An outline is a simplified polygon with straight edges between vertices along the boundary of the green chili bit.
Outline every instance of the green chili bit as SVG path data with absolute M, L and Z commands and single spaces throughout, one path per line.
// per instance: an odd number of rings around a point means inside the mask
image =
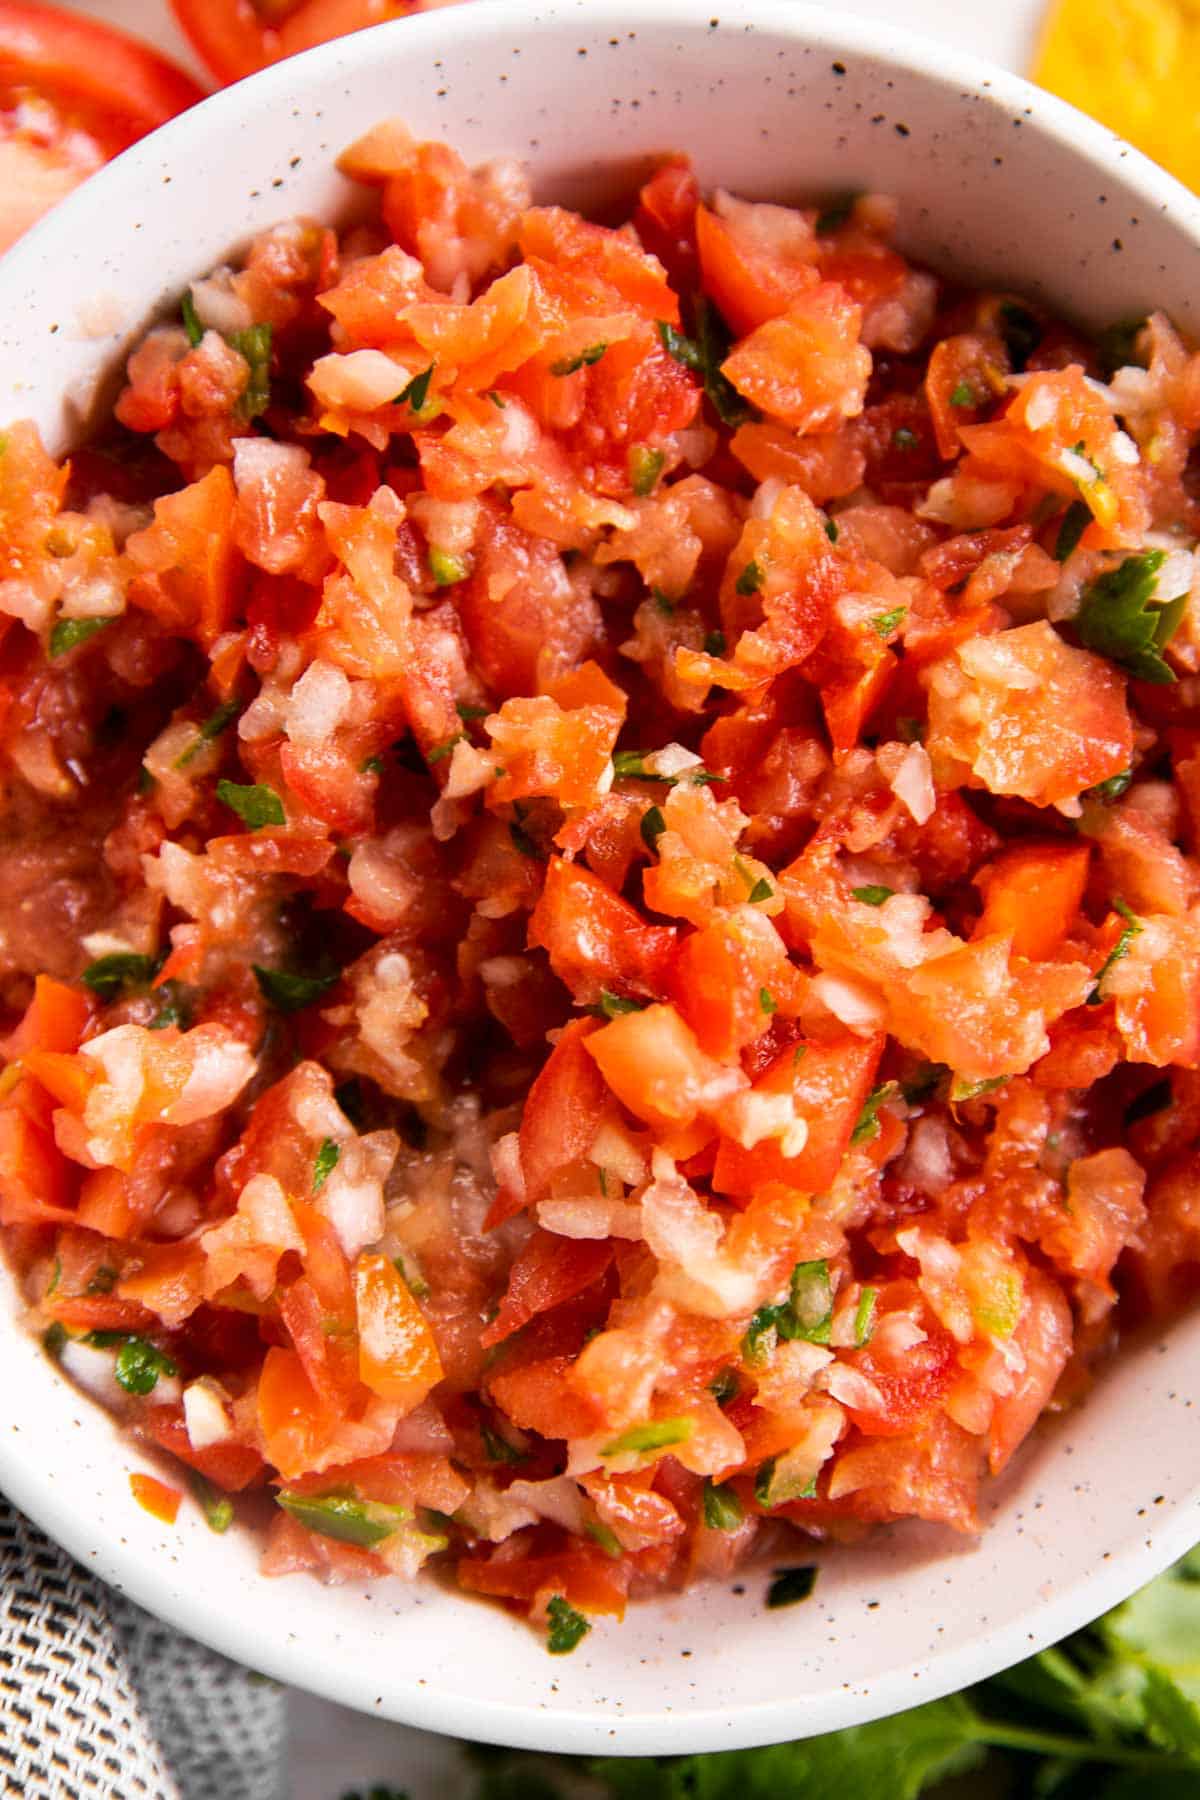
M 665 452 L 642 445 L 633 445 L 628 452 L 628 471 L 631 488 L 636 497 L 647 497 L 657 484 L 665 462 Z
M 601 1450 L 601 1457 L 609 1458 L 632 1454 L 643 1454 L 685 1442 L 694 1434 L 695 1420 L 684 1416 L 653 1421 L 628 1429 Z
M 1119 913 L 1126 923 L 1117 941 L 1097 973 L 1095 983 L 1087 998 L 1088 1006 L 1097 1006 L 1103 1003 L 1102 983 L 1105 977 L 1116 964 L 1128 955 L 1134 940 L 1143 930 L 1142 923 L 1122 899 L 1113 900 L 1113 909 Z
M 60 619 L 53 627 L 50 638 L 49 656 L 55 659 L 84 644 L 114 622 L 111 617 Z
M 726 1485 L 715 1485 L 709 1477 L 705 1479 L 702 1502 L 704 1523 L 707 1528 L 726 1532 L 734 1530 L 743 1522 L 744 1508 L 735 1490 Z

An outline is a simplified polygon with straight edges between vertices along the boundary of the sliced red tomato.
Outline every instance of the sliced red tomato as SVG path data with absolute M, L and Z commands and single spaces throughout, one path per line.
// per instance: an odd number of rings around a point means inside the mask
M 885 1043 L 881 1036 L 868 1039 L 847 1038 L 829 1044 L 812 1042 L 785 1050 L 755 1086 L 754 1093 L 763 1096 L 790 1095 L 797 1115 L 807 1122 L 808 1134 L 804 1149 L 794 1156 L 785 1156 L 776 1137 L 766 1138 L 748 1149 L 728 1137 L 722 1139 L 713 1176 L 713 1191 L 731 1196 L 742 1204 L 757 1190 L 774 1180 L 810 1194 L 822 1192 L 835 1178 L 863 1108 Z
M 568 1301 L 600 1279 L 613 1258 L 613 1246 L 611 1240 L 573 1240 L 538 1229 L 513 1264 L 508 1285 L 497 1316 L 481 1335 L 480 1342 L 485 1349 L 501 1342 L 534 1317 Z
M 0 251 L 6 248 L 49 208 L 113 156 L 204 96 L 188 74 L 149 48 L 100 23 L 53 7 L 0 0 Z
M 449 0 L 171 0 L 173 12 L 198 54 L 219 81 L 233 82 L 263 67 L 337 37 L 368 27 L 453 2 Z

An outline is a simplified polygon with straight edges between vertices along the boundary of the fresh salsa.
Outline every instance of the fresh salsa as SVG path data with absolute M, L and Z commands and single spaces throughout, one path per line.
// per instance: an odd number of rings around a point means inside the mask
M 199 281 L 133 351 L 111 426 L 62 464 L 19 422 L 0 439 L 0 998 L 8 1014 L 0 1092 L 0 1222 L 33 1328 L 69 1374 L 113 1407 L 175 1486 L 146 1477 L 160 1518 L 188 1491 L 218 1531 L 237 1518 L 264 1530 L 264 1569 L 348 1581 L 445 1564 L 463 1588 L 528 1613 L 557 1653 L 636 1596 L 730 1573 L 760 1551 L 793 1563 L 775 1605 L 809 1592 L 804 1537 L 851 1543 L 875 1523 L 915 1517 L 972 1533 L 980 1482 L 1003 1469 L 1040 1416 L 1077 1400 L 1126 1323 L 1180 1306 L 1200 1283 L 1200 471 L 1200 362 L 1160 313 L 1092 341 L 1017 296 L 950 287 L 891 247 L 894 207 L 874 194 L 800 210 L 700 190 L 686 158 L 664 160 L 613 229 L 532 200 L 515 161 L 479 168 L 388 123 L 342 159 L 379 201 L 367 225 L 284 224 Z

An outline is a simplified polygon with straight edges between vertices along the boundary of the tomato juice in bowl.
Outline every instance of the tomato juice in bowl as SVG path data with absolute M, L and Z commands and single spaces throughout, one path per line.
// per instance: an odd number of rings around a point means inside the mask
M 1189 1398 L 1180 1362 L 1190 1327 L 1182 1323 L 1157 1347 L 1126 1350 L 1089 1405 L 1037 1443 L 984 1503 L 997 1515 L 977 1548 L 953 1549 L 921 1527 L 822 1556 L 816 1592 L 793 1611 L 760 1612 L 770 1568 L 633 1607 L 621 1627 L 597 1627 L 572 1655 L 548 1664 L 543 1644 L 507 1620 L 433 1587 L 326 1590 L 304 1583 L 255 1584 L 255 1648 L 227 1595 L 255 1561 L 247 1536 L 211 1540 L 187 1507 L 172 1535 L 127 1503 L 123 1475 L 137 1456 L 56 1379 L 15 1332 L 10 1353 L 29 1369 L 30 1413 L 14 1413 L 3 1475 L 12 1493 L 68 1543 L 187 1626 L 266 1666 L 345 1698 L 477 1735 L 579 1748 L 608 1739 L 627 1749 L 675 1745 L 666 1709 L 691 1716 L 687 1745 L 717 1746 L 823 1728 L 937 1692 L 1064 1630 L 1148 1573 L 1184 1542 L 1196 1473 L 1173 1422 Z M 601 205 L 628 182 L 630 161 L 678 147 L 697 154 L 701 182 L 756 198 L 823 197 L 865 187 L 899 194 L 904 247 L 944 268 L 1097 324 L 1158 304 L 1187 328 L 1186 233 L 1154 208 L 1175 202 L 1174 189 L 1140 169 L 1135 186 L 1094 174 L 1104 136 L 1033 100 L 1019 84 L 934 79 L 903 56 L 880 60 L 866 33 L 767 20 L 746 35 L 668 8 L 652 23 L 587 10 L 508 38 L 504 11 L 465 15 L 452 54 L 426 26 L 403 25 L 376 40 L 404 46 L 407 87 L 352 43 L 318 53 L 287 72 L 296 89 L 288 141 L 226 94 L 205 109 L 213 139 L 164 138 L 127 189 L 131 229 L 88 283 L 124 313 L 126 342 L 159 301 L 174 310 L 183 287 L 265 226 L 298 212 L 324 219 L 347 202 L 330 160 L 368 119 L 400 110 L 418 137 L 448 137 L 474 161 L 502 153 L 527 154 L 542 198 Z M 48 267 L 57 223 L 49 222 L 11 264 L 15 309 L 30 295 L 29 332 L 4 360 L 6 417 L 33 412 L 56 448 L 73 437 L 63 396 L 80 401 L 119 348 L 82 344 Z M 169 238 L 170 219 L 225 128 L 237 126 L 247 181 L 228 163 L 229 212 L 210 206 L 187 240 Z M 58 1406 L 95 1472 L 90 1507 L 59 1491 L 82 1459 L 56 1464 L 53 1438 L 29 1443 L 35 1413 Z M 768 1327 L 803 1344 L 818 1255 Z M 1052 216 L 1026 217 L 1030 138 L 1058 181 Z M 515 130 L 527 81 L 558 95 L 524 140 Z M 27 386 L 28 352 L 48 331 L 55 379 Z M 601 987 L 599 1031 L 633 1016 L 621 990 Z M 711 144 L 691 111 L 698 82 L 725 129 Z M 890 1132 L 888 1097 L 876 1095 L 862 1141 Z M 746 903 L 772 877 L 747 862 Z M 1134 1416 L 1144 1457 L 1133 1467 L 1124 1451 Z M 412 56 L 425 44 L 432 88 L 420 83 Z M 1062 1530 L 1066 1510 L 1088 1517 L 1088 1532 Z M 945 399 L 977 377 L 975 369 L 957 371 Z M 278 74 L 260 78 L 259 93 L 282 92 Z M 779 1561 L 808 1561 L 794 1541 Z M 602 167 L 580 166 L 585 140 Z M 853 1110 L 867 1112 L 871 1072 Z M 563 379 L 604 366 L 598 355 Z M 621 1091 L 638 1116 L 636 1086 Z

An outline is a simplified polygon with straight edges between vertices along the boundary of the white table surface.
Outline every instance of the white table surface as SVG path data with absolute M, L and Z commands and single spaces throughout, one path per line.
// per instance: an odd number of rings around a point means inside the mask
M 290 1699 L 291 1765 L 289 1800 L 337 1800 L 350 1789 L 364 1793 L 375 1782 L 406 1791 L 410 1800 L 469 1800 L 472 1781 L 449 1741 L 357 1714 L 294 1691 Z M 987 57 L 1017 71 L 1027 67 L 1037 23 L 1043 11 L 1042 0 L 851 0 L 847 10 L 918 30 L 953 47 Z M 199 75 L 204 75 L 173 19 L 166 0 L 66 0 L 77 9 L 120 26 L 152 42 Z

